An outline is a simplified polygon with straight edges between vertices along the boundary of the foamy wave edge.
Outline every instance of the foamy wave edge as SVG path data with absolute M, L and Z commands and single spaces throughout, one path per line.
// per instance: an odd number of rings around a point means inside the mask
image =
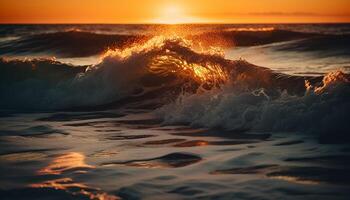
M 335 141 L 337 136 L 340 141 L 345 137 L 349 139 L 348 132 L 348 119 L 350 111 L 350 87 L 349 80 L 345 74 L 339 71 L 328 73 L 323 79 L 322 83 L 316 86 L 307 81 L 305 82 L 306 90 L 304 95 L 292 95 L 285 91 L 281 90 L 276 94 L 269 95 L 265 89 L 247 90 L 242 91 L 233 84 L 227 84 L 221 89 L 213 90 L 198 94 L 184 94 L 180 96 L 172 103 L 164 106 L 156 110 L 155 114 L 164 120 L 164 124 L 189 124 L 195 127 L 222 128 L 226 130 L 235 131 L 280 132 L 311 133 L 329 138 L 328 136 L 333 136 Z

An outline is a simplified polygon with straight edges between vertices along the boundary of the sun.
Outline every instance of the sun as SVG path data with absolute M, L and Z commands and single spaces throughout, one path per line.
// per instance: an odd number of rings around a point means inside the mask
M 159 15 L 156 19 L 152 20 L 153 23 L 168 24 L 174 24 L 193 23 L 194 21 L 194 19 L 189 16 L 187 16 L 184 10 L 184 8 L 179 5 L 172 4 L 170 5 L 166 5 L 162 6 L 159 10 Z

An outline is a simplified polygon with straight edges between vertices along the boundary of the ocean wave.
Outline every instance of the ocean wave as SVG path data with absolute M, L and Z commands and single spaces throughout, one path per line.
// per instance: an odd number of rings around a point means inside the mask
M 0 47 L 0 54 L 5 55 L 17 55 L 35 53 L 42 53 L 46 55 L 65 57 L 82 57 L 100 54 L 109 49 L 110 48 L 122 48 L 135 42 L 146 39 L 145 36 L 110 34 L 99 34 L 90 32 L 86 32 L 74 30 L 70 30 L 62 32 L 45 33 L 23 36 L 18 39 L 3 43 Z
M 78 30 L 68 30 L 66 31 L 35 34 L 21 37 L 17 39 L 3 42 L 0 46 L 0 55 L 17 55 L 40 54 L 49 55 L 59 57 L 83 57 L 96 55 L 100 54 L 109 49 L 124 48 L 134 43 L 144 42 L 154 36 L 146 35 L 136 35 L 106 34 L 82 31 Z M 230 47 L 241 46 L 251 46 L 267 44 L 284 41 L 288 41 L 316 36 L 320 34 L 295 32 L 291 31 L 275 29 L 233 29 L 224 29 L 219 31 L 212 31 L 195 34 L 180 30 L 175 30 L 175 34 L 180 35 L 197 43 L 199 43 L 205 47 L 210 46 Z
M 274 93 L 270 92 L 264 88 L 259 88 L 252 90 L 242 90 L 240 85 L 234 84 L 229 82 L 221 89 L 211 90 L 204 93 L 194 94 L 185 93 L 180 96 L 172 103 L 164 106 L 155 111 L 158 116 L 164 120 L 164 124 L 189 124 L 196 127 L 219 128 L 234 131 L 285 132 L 308 133 L 319 135 L 326 142 L 337 141 L 349 141 L 350 137 L 348 134 L 348 124 L 347 120 L 350 112 L 350 80 L 348 75 L 338 71 L 330 73 L 324 77 L 321 82 L 316 81 L 316 86 L 307 81 L 305 83 L 306 89 L 304 95 L 292 95 L 284 90 L 279 90 Z M 294 82 L 289 80 L 289 87 L 293 86 Z
M 269 44 L 279 42 L 288 41 L 319 36 L 321 34 L 313 33 L 308 33 L 296 32 L 287 30 L 283 30 L 271 28 L 267 28 L 261 29 L 230 29 L 221 31 L 209 32 L 191 36 L 191 39 L 200 41 L 206 45 L 212 45 L 228 47 L 243 46 L 243 47 Z
M 59 109 L 82 106 L 103 104 L 121 98 L 126 91 L 123 90 L 124 87 L 123 78 L 127 76 L 119 73 L 118 63 L 111 63 L 112 61 L 106 61 L 99 63 L 102 69 L 98 70 L 92 70 L 86 71 L 87 66 L 75 66 L 61 63 L 51 59 L 17 60 L 8 60 L 2 59 L 0 62 L 1 81 L 0 82 L 0 93 L 2 97 L 0 104 L 1 109 L 18 110 L 32 110 L 34 111 Z M 125 85 L 130 85 L 133 83 L 129 83 Z M 108 62 L 109 66 L 105 66 Z
M 323 35 L 325 36 L 320 36 L 302 39 L 286 43 L 273 47 L 274 50 L 281 51 L 307 52 L 316 52 L 320 55 L 325 56 L 350 56 L 350 35 Z
M 113 50 L 106 52 L 97 65 L 79 67 L 60 63 L 54 60 L 1 60 L 0 67 L 1 75 L 0 93 L 2 97 L 0 104 L 1 109 L 28 110 L 49 110 L 91 107 L 106 108 L 106 105 L 118 107 L 123 104 L 127 105 L 133 103 L 141 108 L 159 108 L 154 112 L 167 124 L 187 123 L 196 126 L 213 128 L 218 127 L 230 130 L 275 131 L 298 131 L 347 133 L 347 117 L 350 110 L 349 75 L 338 72 L 322 77 L 289 76 L 266 68 L 253 65 L 243 60 L 230 60 L 225 58 L 222 52 L 215 49 L 203 50 L 194 48 L 192 42 L 178 37 L 163 37 L 159 36 L 126 48 Z
M 98 64 L 86 67 L 76 67 L 72 65 L 64 64 L 54 60 L 45 59 L 9 60 L 4 59 L 0 60 L 1 81 L 0 90 L 1 96 L 4 97 L 0 103 L 0 107 L 11 109 L 56 109 L 83 106 L 96 105 L 109 103 L 121 99 L 127 95 L 132 94 L 134 90 L 145 95 L 149 94 L 149 88 L 156 89 L 156 85 L 170 85 L 177 84 L 181 85 L 186 79 L 190 79 L 193 83 L 201 81 L 201 73 L 212 73 L 212 71 L 196 65 L 197 72 L 193 70 L 193 63 L 210 62 L 213 60 L 224 60 L 219 56 L 196 53 L 185 45 L 184 41 L 179 39 L 168 39 L 161 37 L 156 37 L 147 42 L 121 49 L 106 52 Z M 184 66 L 190 68 L 185 71 Z

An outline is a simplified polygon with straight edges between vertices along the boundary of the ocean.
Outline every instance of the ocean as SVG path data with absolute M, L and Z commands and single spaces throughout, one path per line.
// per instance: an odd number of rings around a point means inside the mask
M 350 198 L 350 138 L 349 134 L 350 98 L 350 24 L 204 24 L 182 25 L 111 25 L 107 24 L 69 25 L 0 25 L 0 199 L 151 199 L 346 199 Z

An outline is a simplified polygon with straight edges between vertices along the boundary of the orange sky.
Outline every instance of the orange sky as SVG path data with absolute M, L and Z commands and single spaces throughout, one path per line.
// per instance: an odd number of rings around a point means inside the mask
M 316 22 L 350 22 L 350 0 L 178 0 L 174 1 L 166 0 L 0 0 L 0 23 L 293 23 Z

